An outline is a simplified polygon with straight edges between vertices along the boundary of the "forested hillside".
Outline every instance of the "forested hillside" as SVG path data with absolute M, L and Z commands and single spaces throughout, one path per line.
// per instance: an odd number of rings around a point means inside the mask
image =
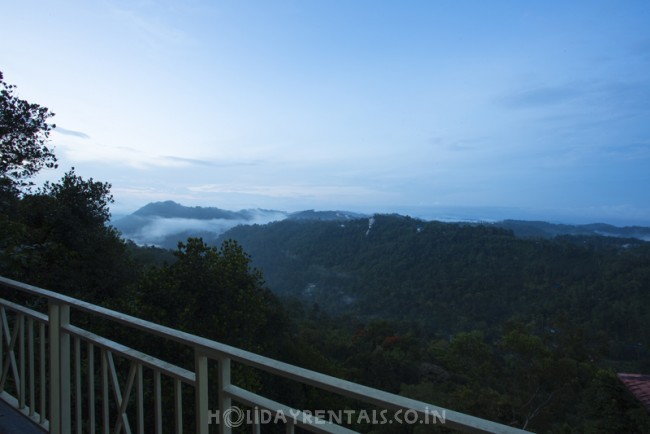
M 263 271 L 269 287 L 279 294 L 295 297 L 309 304 L 317 304 L 328 312 L 353 315 L 364 318 L 389 318 L 419 326 L 429 334 L 441 336 L 477 328 L 487 331 L 509 320 L 533 321 L 539 331 L 560 329 L 567 318 L 590 334 L 625 346 L 641 344 L 644 352 L 650 336 L 650 243 L 635 240 L 593 237 L 564 237 L 553 239 L 524 239 L 516 237 L 510 231 L 487 225 L 473 225 L 422 221 L 400 216 L 378 215 L 372 218 L 346 222 L 279 222 L 263 226 L 237 227 L 222 237 L 237 239 L 252 256 L 254 264 Z

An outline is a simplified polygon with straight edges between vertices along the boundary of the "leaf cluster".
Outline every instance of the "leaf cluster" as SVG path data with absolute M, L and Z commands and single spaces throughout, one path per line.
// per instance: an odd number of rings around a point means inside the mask
M 27 180 L 44 167 L 51 168 L 56 167 L 56 158 L 52 150 L 47 144 L 50 132 L 56 126 L 47 122 L 55 114 L 50 112 L 48 108 L 20 99 L 16 94 L 16 86 L 6 83 L 0 71 L 0 178 L 3 188 L 19 188 L 34 185 Z

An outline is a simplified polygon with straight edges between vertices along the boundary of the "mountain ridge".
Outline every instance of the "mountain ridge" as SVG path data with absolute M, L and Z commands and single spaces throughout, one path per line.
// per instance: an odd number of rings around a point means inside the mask
M 375 215 L 386 215 L 382 213 L 372 214 L 365 214 L 341 210 L 327 211 L 306 210 L 294 212 L 264 209 L 243 209 L 238 211 L 226 210 L 218 207 L 186 206 L 169 200 L 149 203 L 134 212 L 115 220 L 112 225 L 121 232 L 123 237 L 142 245 L 154 245 L 167 248 L 175 248 L 179 241 L 184 241 L 189 237 L 202 237 L 208 242 L 213 242 L 225 232 L 239 225 L 265 224 L 286 219 L 298 221 L 346 222 L 359 219 L 368 219 Z M 518 237 L 554 238 L 560 236 L 599 236 L 629 238 L 650 241 L 650 228 L 641 226 L 616 226 L 604 223 L 595 223 L 579 225 L 547 222 L 539 220 L 521 220 L 507 219 L 495 222 L 469 221 L 456 222 L 462 224 L 494 226 L 512 231 Z M 414 219 L 424 221 L 439 221 L 435 219 Z

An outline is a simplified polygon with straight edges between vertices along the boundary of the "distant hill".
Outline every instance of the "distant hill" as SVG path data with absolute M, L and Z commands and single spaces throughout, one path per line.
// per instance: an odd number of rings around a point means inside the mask
M 329 221 L 344 221 L 364 218 L 368 218 L 368 215 L 344 211 L 321 211 L 307 210 L 293 213 L 288 216 L 288 219 L 293 220 L 306 220 Z
M 199 207 L 201 206 L 190 207 L 184 206 L 173 201 L 166 201 L 162 202 L 153 202 L 146 205 L 136 211 L 132 214 L 134 216 L 168 218 L 182 218 L 206 220 L 216 219 L 239 220 L 249 218 L 251 210 L 244 210 L 237 212 L 225 210 L 214 207 Z
M 634 238 L 646 241 L 650 241 L 650 228 L 637 226 L 625 227 L 619 227 L 602 223 L 598 223 L 582 225 L 577 225 L 557 224 L 540 221 L 505 220 L 501 222 L 494 223 L 494 226 L 512 230 L 516 236 L 531 238 L 529 237 L 553 238 L 559 236 L 569 235 L 590 236 L 601 236 L 627 238 Z
M 131 214 L 119 218 L 111 223 L 119 230 L 124 238 L 132 240 L 141 245 L 153 245 L 161 247 L 175 249 L 179 241 L 184 241 L 189 237 L 201 237 L 207 242 L 214 242 L 218 236 L 231 228 L 240 225 L 264 224 L 285 219 L 296 220 L 325 221 L 347 221 L 360 218 L 368 218 L 364 215 L 345 211 L 321 211 L 309 210 L 290 213 L 282 211 L 261 209 L 248 209 L 237 211 L 226 210 L 214 207 L 188 207 L 172 201 L 149 203 Z

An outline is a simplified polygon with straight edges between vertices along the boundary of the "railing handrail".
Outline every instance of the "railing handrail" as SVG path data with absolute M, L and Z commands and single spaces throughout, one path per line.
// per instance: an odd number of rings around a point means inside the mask
M 184 345 L 200 349 L 209 357 L 218 360 L 227 358 L 262 370 L 367 403 L 394 410 L 413 410 L 422 416 L 436 412 L 445 414 L 445 426 L 469 432 L 514 434 L 528 432 L 520 429 L 476 417 L 359 384 L 296 366 L 238 348 L 122 313 L 68 296 L 0 276 L 0 285 L 15 289 L 59 303 L 65 304 L 78 310 L 112 320 L 121 324 L 171 340 Z

